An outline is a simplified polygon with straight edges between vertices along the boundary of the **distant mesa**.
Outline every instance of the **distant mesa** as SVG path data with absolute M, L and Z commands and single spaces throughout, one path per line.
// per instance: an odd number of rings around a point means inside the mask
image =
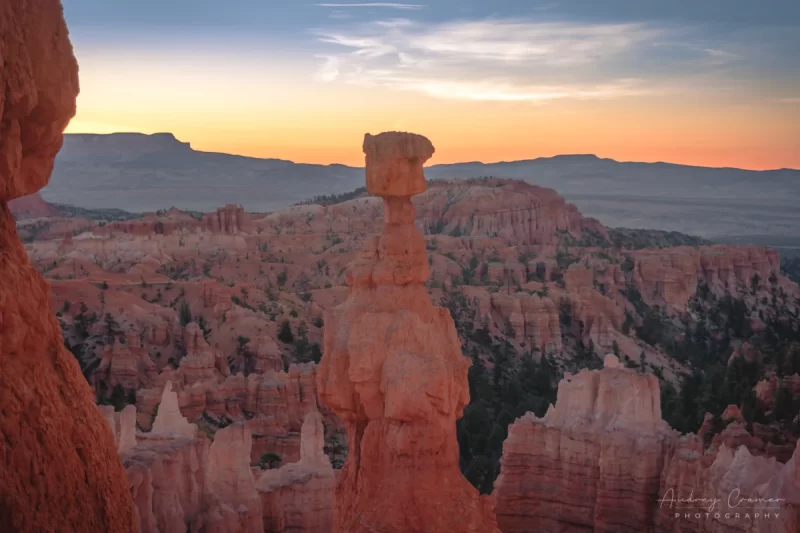
M 124 154 L 132 155 L 141 154 L 154 154 L 166 152 L 182 151 L 183 152 L 192 150 L 190 143 L 180 141 L 171 133 L 161 133 L 147 134 L 131 132 L 123 132 L 108 134 L 69 134 L 64 136 L 64 144 L 60 156 L 67 156 L 68 158 L 89 156 L 100 157 L 118 156 Z
M 488 163 L 470 162 L 426 166 L 426 177 L 433 180 L 487 177 L 518 179 L 553 190 L 578 207 L 584 215 L 598 219 L 606 226 L 678 231 L 708 238 L 730 235 L 772 235 L 777 226 L 784 236 L 800 236 L 800 219 L 795 206 L 800 199 L 800 170 L 749 171 L 660 163 L 621 162 L 591 154 L 572 154 L 526 160 Z M 240 204 L 249 212 L 270 212 L 316 197 L 346 194 L 363 185 L 365 168 L 342 165 L 301 164 L 286 160 L 257 158 L 196 150 L 170 133 L 152 134 L 118 133 L 66 135 L 49 184 L 41 193 L 46 201 L 85 208 L 114 208 L 134 212 L 156 211 L 174 206 L 187 210 L 209 212 L 224 204 Z

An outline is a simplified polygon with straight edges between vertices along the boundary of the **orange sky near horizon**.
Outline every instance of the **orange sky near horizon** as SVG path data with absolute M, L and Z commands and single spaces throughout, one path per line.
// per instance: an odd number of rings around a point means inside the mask
M 362 141 L 364 133 L 377 133 L 388 130 L 407 130 L 426 135 L 435 143 L 436 153 L 429 164 L 454 163 L 472 161 L 491 162 L 529 159 L 565 154 L 592 154 L 621 161 L 663 162 L 712 167 L 732 167 L 755 170 L 786 168 L 800 168 L 800 148 L 791 138 L 800 138 L 800 132 L 787 123 L 767 124 L 745 117 L 733 121 L 736 128 L 715 132 L 716 127 L 705 121 L 693 120 L 681 127 L 680 120 L 667 116 L 660 121 L 649 121 L 641 117 L 628 117 L 615 124 L 597 117 L 577 117 L 559 123 L 545 117 L 520 126 L 517 114 L 496 115 L 491 124 L 477 125 L 458 116 L 443 115 L 398 123 L 390 117 L 351 122 L 338 128 L 320 128 L 290 124 L 271 124 L 269 128 L 259 129 L 247 124 L 237 127 L 236 123 L 203 127 L 189 123 L 157 121 L 151 123 L 90 116 L 92 120 L 85 120 L 80 112 L 67 129 L 67 133 L 110 133 L 120 131 L 135 131 L 144 133 L 171 132 L 181 141 L 190 142 L 195 150 L 229 153 L 253 157 L 286 159 L 298 163 L 363 165 Z
M 178 69 L 167 61 L 140 57 L 129 61 L 119 59 L 113 64 L 90 55 L 81 61 L 81 91 L 77 115 L 67 129 L 67 133 L 170 132 L 198 150 L 223 152 L 255 157 L 288 159 L 300 163 L 363 165 L 361 145 L 364 134 L 390 130 L 414 131 L 430 138 L 438 150 L 429 164 L 471 161 L 494 162 L 587 152 L 621 161 L 666 162 L 705 166 L 753 169 L 800 168 L 800 105 L 783 103 L 759 96 L 728 98 L 724 93 L 684 91 L 679 87 L 605 99 L 560 99 L 544 102 L 490 101 L 450 99 L 384 87 L 368 87 L 349 84 L 324 84 L 312 79 L 306 64 L 273 62 L 255 71 L 247 64 L 230 63 L 212 79 L 204 68 L 182 63 Z

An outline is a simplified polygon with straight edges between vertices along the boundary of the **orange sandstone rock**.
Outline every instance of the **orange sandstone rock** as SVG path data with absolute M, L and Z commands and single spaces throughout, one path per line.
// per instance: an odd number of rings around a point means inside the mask
M 724 445 L 718 450 L 710 450 L 703 454 L 701 440 L 691 434 L 680 439 L 667 453 L 658 496 L 669 500 L 657 506 L 653 516 L 654 532 L 728 533 L 792 533 L 800 529 L 800 471 L 797 467 L 800 456 L 800 444 L 790 460 L 784 465 L 774 459 L 752 455 L 744 445 L 734 449 Z M 702 515 L 702 520 L 688 520 L 675 508 L 684 505 L 670 499 L 687 498 L 693 497 L 718 498 L 718 502 L 709 502 L 703 506 L 711 510 L 708 516 Z M 767 511 L 773 515 L 768 519 L 763 518 Z M 738 498 L 753 498 L 750 502 Z M 761 517 L 753 518 L 757 512 Z
M 252 371 L 257 373 L 274 372 L 279 372 L 283 370 L 284 365 L 278 345 L 271 337 L 266 336 L 262 336 L 255 340 L 255 347 L 251 353 L 253 364 Z
M 536 531 L 575 531 L 582 530 L 613 533 L 649 531 L 655 493 L 658 489 L 666 446 L 677 436 L 661 418 L 658 380 L 652 375 L 640 374 L 622 367 L 615 355 L 606 355 L 604 370 L 595 371 L 583 370 L 575 376 L 567 376 L 560 383 L 556 403 L 541 420 L 529 412 L 509 427 L 509 434 L 504 444 L 501 473 L 495 484 L 498 522 L 504 533 Z
M 335 501 L 335 491 L 336 481 L 335 472 L 323 450 L 324 442 L 324 431 L 321 415 L 317 412 L 308 412 L 302 425 L 300 449 L 301 456 L 299 462 L 286 465 L 277 470 L 268 470 L 258 479 L 257 488 L 261 499 L 264 516 L 264 530 L 278 533 L 287 532 L 328 532 L 332 530 Z
M 366 133 L 362 149 L 366 155 L 366 173 L 367 189 L 370 194 L 383 197 L 410 197 L 426 191 L 426 182 L 422 168 L 425 162 L 433 156 L 435 150 L 431 142 L 423 136 L 399 132 L 387 132 L 374 136 Z
M 157 376 L 157 371 L 147 351 L 142 344 L 140 335 L 135 330 L 128 330 L 125 335 L 125 343 L 115 341 L 113 345 L 106 346 L 101 354 L 101 363 L 95 371 L 93 377 L 93 384 L 103 380 L 112 388 L 118 384 L 127 389 L 135 389 L 151 385 Z
M 207 493 L 205 506 L 210 509 L 203 520 L 205 528 L 200 530 L 210 533 L 259 533 L 263 532 L 261 501 L 255 486 L 255 480 L 250 467 L 250 452 L 252 444 L 252 434 L 245 424 L 237 423 L 216 432 L 213 444 L 210 449 L 206 471 Z
M 177 395 L 172 389 L 172 383 L 168 381 L 164 387 L 157 415 L 153 424 L 152 432 L 153 434 L 169 436 L 180 436 L 190 438 L 194 438 L 197 433 L 197 426 L 188 422 L 186 418 L 182 416 L 179 408 Z
M 180 361 L 179 370 L 185 380 L 187 386 L 203 380 L 214 379 L 230 374 L 227 361 L 221 352 L 210 347 L 204 338 L 202 332 L 197 324 L 193 322 L 186 325 L 184 335 L 184 344 L 186 348 L 186 356 Z
M 738 246 L 715 245 L 694 248 L 686 246 L 680 246 L 667 249 L 644 249 L 633 253 L 635 261 L 634 280 L 645 302 L 651 305 L 666 305 L 684 309 L 689 299 L 697 290 L 699 281 L 704 281 L 712 292 L 718 295 L 728 293 L 735 294 L 738 286 L 750 287 L 755 274 L 762 280 L 767 280 L 773 275 L 778 275 L 780 270 L 780 261 L 776 250 L 757 246 Z
M 74 358 L 65 351 L 59 325 L 50 312 L 48 286 L 30 264 L 19 240 L 7 201 L 37 192 L 48 182 L 55 156 L 62 144 L 62 132 L 74 113 L 78 88 L 77 67 L 58 0 L 0 0 L 0 165 L 0 367 L 0 404 L 4 413 L 0 419 L 0 434 L 5 445 L 0 446 L 0 531 L 93 533 L 98 531 L 135 532 L 134 505 L 109 427 L 94 404 L 92 394 Z
M 142 433 L 137 440 L 137 445 L 125 459 L 125 466 L 129 487 L 135 503 L 138 532 L 146 533 L 187 532 L 186 524 L 194 522 L 203 510 L 206 472 L 205 467 L 208 459 L 209 439 L 201 432 L 194 438 L 179 436 L 174 437 Z
M 130 488 L 135 502 L 138 531 L 142 533 L 167 533 L 197 531 L 209 533 L 262 533 L 261 505 L 250 466 L 251 435 L 248 428 L 239 422 L 217 432 L 213 443 L 209 448 L 209 438 L 175 412 L 175 392 L 165 389 L 164 398 L 152 432 L 138 434 L 131 447 L 123 446 L 126 430 L 136 416 L 134 407 L 130 406 L 117 418 L 120 423 L 120 453 L 124 460 Z
M 583 371 L 560 382 L 557 401 L 540 420 L 530 412 L 511 425 L 504 445 L 501 474 L 495 484 L 498 521 L 504 533 L 539 531 L 638 533 L 649 531 L 657 533 L 786 533 L 798 531 L 800 524 L 800 443 L 785 465 L 754 451 L 748 441 L 753 439 L 737 421 L 728 426 L 726 435 L 704 452 L 703 439 L 698 435 L 678 436 L 660 417 L 658 382 L 654 377 L 622 368 L 616 356 L 607 354 L 602 371 Z M 686 503 L 677 499 L 698 498 L 718 499 L 708 517 L 685 519 Z M 738 507 L 727 503 L 730 494 L 757 499 Z M 724 416 L 737 418 L 737 410 L 730 407 Z M 743 506 L 750 509 L 751 518 L 744 518 Z M 764 512 L 776 513 L 770 520 L 763 519 Z M 753 512 L 761 513 L 762 519 L 753 519 Z
M 569 204 L 553 190 L 518 181 L 495 179 L 476 179 L 434 183 L 427 192 L 415 198 L 415 204 L 419 210 L 418 223 L 425 233 L 439 233 L 473 238 L 483 236 L 514 244 L 558 244 L 560 232 L 566 232 L 578 238 L 586 228 L 576 206 Z
M 241 205 L 228 204 L 223 207 L 218 208 L 216 212 L 204 214 L 203 223 L 207 230 L 216 233 L 224 233 L 233 234 L 243 232 L 249 229 L 251 224 L 250 215 L 246 213 Z
M 368 190 L 385 198 L 385 226 L 383 235 L 367 240 L 358 260 L 352 263 L 347 274 L 350 295 L 344 303 L 325 315 L 324 354 L 316 381 L 320 398 L 346 426 L 350 451 L 338 485 L 334 531 L 342 533 L 393 532 L 497 532 L 491 499 L 480 496 L 459 472 L 455 422 L 468 402 L 467 373 L 469 362 L 461 353 L 452 318 L 446 310 L 432 306 L 423 284 L 429 275 L 424 238 L 413 225 L 415 209 L 409 198 L 425 189 L 422 165 L 434 152 L 429 140 L 412 134 L 390 133 L 365 137 Z

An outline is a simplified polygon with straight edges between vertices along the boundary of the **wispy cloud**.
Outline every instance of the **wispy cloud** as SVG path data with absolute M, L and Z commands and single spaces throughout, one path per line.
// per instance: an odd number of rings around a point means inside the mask
M 330 19 L 337 20 L 348 20 L 353 18 L 352 12 L 348 12 L 340 10 L 334 10 L 328 15 Z
M 686 55 L 686 61 L 697 65 L 712 66 L 710 67 L 729 65 L 746 59 L 745 55 L 740 51 L 735 52 L 731 49 L 718 47 L 709 47 L 707 43 L 705 44 L 695 42 L 677 41 L 674 40 L 670 41 L 660 41 L 652 43 L 653 47 L 670 52 L 677 53 L 682 53 Z
M 788 104 L 800 104 L 800 96 L 796 97 L 792 97 L 782 98 L 775 100 L 779 103 Z
M 466 59 L 511 62 L 532 62 L 550 65 L 564 65 L 586 63 L 598 59 L 608 58 L 656 35 L 658 31 L 639 24 L 574 25 L 563 23 L 527 23 L 512 21 L 457 22 L 431 26 L 419 25 L 405 19 L 375 22 L 359 31 L 317 31 L 321 41 L 358 49 L 354 54 L 375 57 L 397 50 L 406 50 L 437 56 L 441 59 Z
M 741 55 L 725 50 L 709 48 L 702 49 L 707 54 L 709 58 L 718 63 L 727 63 L 738 60 L 743 59 Z
M 415 4 L 393 3 L 318 3 L 313 5 L 318 7 L 339 8 L 388 8 L 406 10 L 415 10 L 422 9 L 425 5 Z
M 323 65 L 315 79 L 373 86 L 385 86 L 400 90 L 417 91 L 434 97 L 466 100 L 543 102 L 569 98 L 580 99 L 609 98 L 648 92 L 642 81 L 607 73 L 603 76 L 579 76 L 580 71 L 596 72 L 617 58 L 652 42 L 662 34 L 663 30 L 642 24 L 572 24 L 561 22 L 534 22 L 508 19 L 502 20 L 463 21 L 432 24 L 403 19 L 392 19 L 373 22 L 349 29 L 321 30 L 315 32 L 320 42 L 334 47 L 326 51 Z
M 323 59 L 324 63 L 315 74 L 314 80 L 328 82 L 333 81 L 339 77 L 339 61 L 337 57 L 333 56 L 316 55 L 316 59 Z
M 323 64 L 315 79 L 332 82 L 385 87 L 448 99 L 544 103 L 557 100 L 607 99 L 680 90 L 686 84 L 695 83 L 699 76 L 709 80 L 717 73 L 726 76 L 748 64 L 747 47 L 708 35 L 703 29 L 642 22 L 632 23 L 593 23 L 533 20 L 513 18 L 432 22 L 407 18 L 389 18 L 312 31 L 323 46 Z
M 400 79 L 395 81 L 395 85 L 398 89 L 419 91 L 434 97 L 462 100 L 481 101 L 509 101 L 543 103 L 554 100 L 567 99 L 585 100 L 602 99 L 643 94 L 648 91 L 639 87 L 639 79 L 620 80 L 616 83 L 580 86 L 569 85 L 559 86 L 537 85 L 524 85 L 488 82 L 471 82 Z

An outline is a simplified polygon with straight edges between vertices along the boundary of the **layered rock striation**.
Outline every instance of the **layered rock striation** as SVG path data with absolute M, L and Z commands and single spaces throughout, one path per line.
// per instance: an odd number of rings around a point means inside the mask
M 751 453 L 751 436 L 736 421 L 706 450 L 699 435 L 680 436 L 661 419 L 658 380 L 653 376 L 621 368 L 615 355 L 607 355 L 603 370 L 582 372 L 561 380 L 556 403 L 541 420 L 530 412 L 511 425 L 504 445 L 501 473 L 495 484 L 498 522 L 503 533 L 542 531 L 638 533 L 649 531 L 657 533 L 750 533 L 795 532 L 800 525 L 800 443 L 785 465 L 772 458 Z M 728 408 L 726 417 L 737 419 L 737 408 Z
M 131 493 L 135 502 L 138 531 L 142 533 L 186 533 L 187 525 L 202 519 L 206 495 L 209 439 L 182 416 L 178 410 L 176 394 L 168 384 L 161 394 L 160 407 L 151 432 L 138 434 L 135 446 L 123 457 Z
M 242 423 L 233 424 L 216 432 L 213 442 L 179 413 L 177 395 L 168 383 L 161 395 L 160 407 L 151 432 L 139 433 L 125 444 L 127 428 L 131 427 L 136 412 L 124 413 L 119 418 L 122 423 L 119 435 L 120 449 L 135 503 L 138 529 L 141 533 L 185 533 L 189 531 L 204 531 L 210 533 L 259 533 L 263 530 L 260 498 L 255 488 L 256 478 L 250 464 L 252 437 L 250 430 Z M 110 423 L 116 415 L 105 413 Z
M 258 481 L 257 488 L 261 499 L 264 521 L 264 530 L 278 533 L 293 532 L 326 533 L 332 531 L 335 502 L 336 475 L 329 459 L 324 452 L 324 429 L 321 415 L 317 412 L 310 412 L 306 415 L 301 431 L 300 460 L 277 469 L 264 472 Z
M 790 533 L 800 530 L 800 467 L 800 443 L 786 464 L 779 463 L 775 459 L 751 454 L 746 446 L 731 448 L 724 444 L 718 450 L 703 452 L 702 440 L 693 435 L 687 435 L 671 445 L 666 456 L 654 521 L 654 531 L 668 533 L 678 532 L 697 533 Z
M 523 182 L 497 179 L 472 180 L 434 183 L 428 191 L 418 197 L 415 202 L 419 210 L 418 223 L 426 234 L 445 234 L 453 236 L 474 237 L 483 236 L 521 244 L 557 244 L 561 233 L 580 238 L 584 232 L 597 233 L 602 237 L 606 236 L 606 229 L 595 220 L 583 218 L 574 205 L 568 203 L 552 189 L 540 187 Z
M 215 233 L 227 233 L 231 234 L 238 233 L 248 230 L 251 224 L 250 215 L 246 213 L 241 205 L 228 204 L 216 210 L 216 212 L 205 214 L 203 218 L 203 224 L 206 229 Z
M 367 191 L 384 198 L 384 234 L 367 240 L 358 259 L 351 264 L 346 276 L 351 291 L 346 301 L 325 316 L 324 355 L 316 378 L 321 401 L 335 413 L 347 429 L 349 453 L 338 484 L 334 532 L 497 532 L 490 498 L 480 496 L 459 472 L 455 422 L 468 402 L 467 371 L 470 363 L 461 353 L 452 318 L 447 310 L 432 305 L 423 284 L 429 277 L 424 238 L 414 225 L 415 209 L 410 198 L 426 189 L 422 166 L 435 152 L 427 138 L 417 135 L 394 132 L 365 137 Z
M 583 370 L 576 375 L 566 377 L 560 382 L 556 404 L 540 420 L 530 412 L 510 426 L 508 437 L 504 443 L 501 473 L 495 484 L 498 522 L 503 533 L 537 531 L 590 531 L 614 533 L 647 531 L 653 519 L 654 506 L 667 445 L 678 436 L 661 418 L 658 380 L 653 375 L 636 373 L 621 367 L 615 355 L 607 355 L 604 369 L 596 371 Z
M 256 490 L 256 480 L 250 466 L 250 459 L 252 443 L 252 432 L 244 423 L 237 423 L 216 432 L 209 454 L 206 470 L 206 491 L 204 507 L 208 510 L 203 518 L 203 525 L 207 531 L 214 533 L 259 533 L 263 532 L 261 500 Z
M 766 283 L 769 278 L 780 274 L 780 260 L 776 250 L 758 246 L 737 246 L 715 245 L 698 247 L 679 246 L 667 249 L 648 249 L 635 252 L 633 256 L 635 261 L 633 279 L 645 302 L 652 305 L 666 305 L 684 309 L 688 301 L 696 292 L 700 283 L 704 283 L 716 294 L 736 294 L 737 286 L 752 287 L 755 275 L 760 282 Z

